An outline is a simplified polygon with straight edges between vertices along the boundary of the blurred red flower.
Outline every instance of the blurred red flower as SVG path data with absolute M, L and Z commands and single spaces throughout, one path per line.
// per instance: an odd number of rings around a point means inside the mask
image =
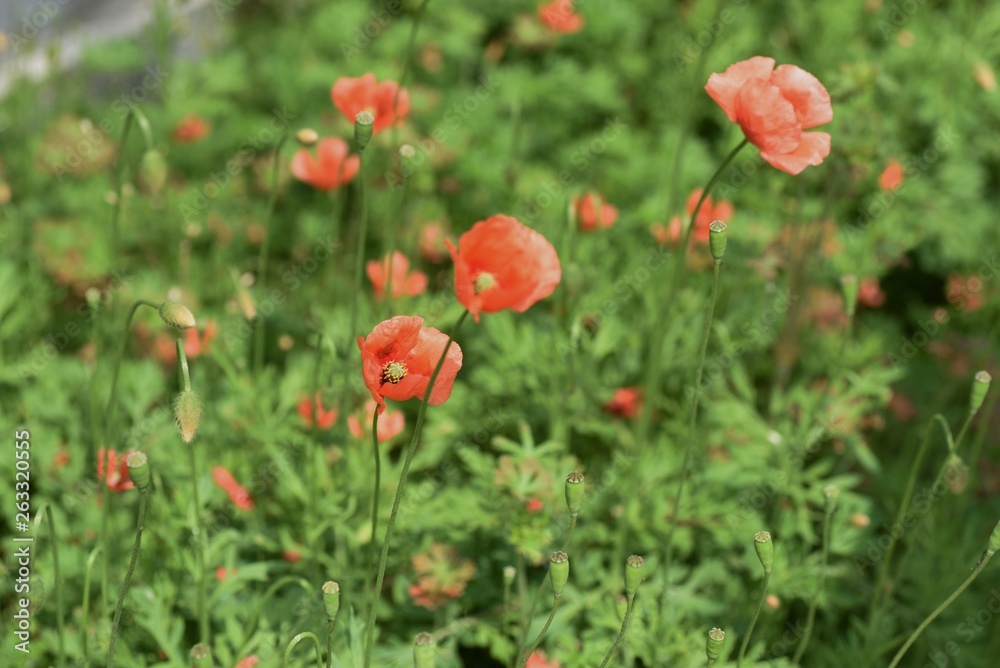
M 553 660 L 549 660 L 545 653 L 540 650 L 536 650 L 531 655 L 525 665 L 525 668 L 561 668 L 561 664 L 557 661 Z
M 603 408 L 606 412 L 626 418 L 632 418 L 637 415 L 640 404 L 640 395 L 639 388 L 635 387 L 627 387 L 616 390 L 611 400 L 606 403 Z
M 430 609 L 435 609 L 448 600 L 458 598 L 464 591 L 467 584 L 472 578 L 477 570 L 474 561 L 462 559 L 455 548 L 434 542 L 426 552 L 415 555 L 411 561 L 417 576 L 416 582 L 409 587 L 409 593 L 415 604 Z
M 528 513 L 532 514 L 541 511 L 543 508 L 543 504 L 541 500 L 536 497 L 533 497 L 525 503 L 525 507 Z
M 405 415 L 400 411 L 387 410 L 380 416 L 377 428 L 379 441 L 384 442 L 390 440 L 402 432 L 405 427 Z M 377 406 L 375 400 L 370 400 L 365 404 L 362 414 L 368 421 L 368 426 L 363 426 L 359 418 L 354 415 L 348 417 L 348 429 L 355 437 L 364 438 L 370 437 L 370 423 L 371 417 Z
M 583 17 L 577 14 L 572 0 L 556 0 L 538 8 L 538 15 L 543 25 L 554 32 L 565 33 L 575 33 L 582 29 L 584 25 Z
M 210 127 L 208 122 L 194 113 L 189 113 L 184 115 L 174 128 L 172 134 L 173 140 L 177 143 L 184 144 L 197 142 L 204 138 L 208 134 Z
M 952 275 L 947 278 L 946 291 L 946 299 L 958 308 L 972 312 L 979 310 L 982 306 L 981 292 L 983 287 L 983 280 L 977 275 L 966 276 Z
M 420 271 L 409 272 L 410 264 L 407 258 L 399 251 L 393 251 L 391 271 L 392 281 L 392 298 L 397 298 L 405 294 L 409 296 L 416 296 L 420 294 L 427 288 L 427 276 Z M 385 289 L 390 270 L 388 254 L 381 262 L 373 261 L 368 262 L 366 266 L 366 272 L 374 287 L 375 293 L 375 298 L 380 300 L 385 298 Z
M 590 231 L 600 228 L 604 229 L 609 228 L 616 222 L 618 215 L 617 208 L 605 202 L 602 196 L 596 193 L 587 193 L 574 199 L 574 206 L 577 212 L 579 228 L 583 231 Z
M 251 655 L 241 660 L 234 668 L 254 668 L 260 663 L 260 659 L 256 655 Z
M 803 132 L 803 130 L 830 122 L 833 116 L 830 97 L 824 86 L 811 74 L 794 65 L 783 65 L 775 68 L 775 59 L 757 56 L 731 65 L 723 74 L 715 73 L 710 76 L 705 89 L 731 121 L 738 123 L 749 141 L 759 148 L 764 159 L 774 167 L 793 175 L 801 173 L 808 165 L 820 165 L 830 152 L 830 134 L 823 132 Z
M 659 221 L 652 222 L 649 227 L 650 232 L 659 245 L 666 245 L 678 239 L 682 229 L 682 224 L 680 216 L 671 216 L 668 226 Z
M 206 320 L 203 326 L 190 328 L 184 331 L 182 335 L 184 346 L 185 354 L 190 360 L 208 353 L 211 349 L 211 344 L 218 334 L 218 324 L 213 320 Z M 176 336 L 173 332 L 159 332 L 154 341 L 154 356 L 167 366 L 173 366 L 177 363 Z M 139 336 L 146 336 L 140 329 Z
M 328 410 L 324 410 L 321 399 L 318 395 L 315 399 L 308 397 L 302 399 L 298 405 L 298 411 L 305 425 L 311 428 L 313 425 L 313 407 L 315 402 L 317 409 L 317 417 L 316 426 L 320 429 L 328 429 L 334 425 L 338 416 L 337 410 L 332 408 Z
M 419 251 L 422 257 L 427 261 L 433 263 L 438 263 L 444 260 L 447 256 L 444 243 L 446 237 L 444 225 L 436 222 L 427 223 L 421 230 L 419 244 Z
M 291 549 L 287 549 L 282 552 L 282 558 L 286 561 L 290 563 L 296 563 L 300 561 L 302 557 L 301 553 L 296 550 Z
M 368 110 L 374 114 L 373 134 L 379 132 L 405 117 L 410 109 L 407 89 L 399 89 L 398 84 L 392 81 L 377 83 L 374 74 L 368 73 L 358 78 L 341 77 L 335 83 L 330 93 L 334 104 L 353 125 L 358 113 Z
M 708 243 L 710 235 L 709 225 L 716 220 L 727 222 L 733 214 L 732 204 L 726 201 L 713 202 L 712 196 L 708 195 L 705 199 L 694 223 L 694 229 L 691 237 L 696 241 L 702 243 Z M 702 194 L 703 189 L 697 189 L 690 194 L 686 204 L 686 210 L 689 217 L 693 213 Z
M 97 471 L 98 479 L 105 481 L 109 490 L 116 493 L 122 492 L 134 488 L 134 484 L 130 479 L 126 461 L 127 454 L 120 454 L 112 449 L 106 449 L 102 447 L 98 450 Z M 107 476 L 104 475 L 106 459 L 107 461 Z
M 396 316 L 378 324 L 367 338 L 359 337 L 358 344 L 361 351 L 364 381 L 378 405 L 378 410 L 381 414 L 386 410 L 385 399 L 404 401 L 415 397 L 422 398 L 427 388 L 433 371 L 448 341 L 448 336 L 433 327 L 423 327 L 423 318 L 411 316 Z M 462 351 L 454 340 L 448 349 L 446 358 L 429 397 L 429 403 L 434 406 L 444 403 L 450 396 L 455 378 L 462 364 Z
M 228 470 L 220 466 L 213 467 L 213 476 L 215 483 L 226 492 L 233 503 L 239 508 L 243 510 L 252 510 L 255 504 L 252 498 L 246 489 L 239 484 Z
M 296 178 L 318 189 L 327 191 L 335 189 L 351 181 L 359 169 L 360 161 L 358 156 L 348 156 L 349 149 L 347 143 L 339 138 L 328 138 L 320 141 L 317 146 L 315 159 L 309 150 L 303 149 L 296 152 L 292 159 L 291 170 Z
M 877 277 L 865 277 L 860 282 L 858 290 L 858 302 L 864 306 L 871 308 L 876 308 L 882 306 L 885 302 L 886 297 L 881 288 Z
M 894 159 L 890 159 L 880 176 L 879 181 L 879 187 L 884 190 L 894 190 L 901 186 L 904 180 L 904 175 L 902 166 L 898 160 Z
M 469 310 L 478 322 L 480 312 L 491 313 L 507 309 L 522 312 L 552 293 L 561 280 L 561 266 L 554 247 L 544 236 L 512 217 L 496 214 L 485 221 L 478 222 L 459 238 L 459 248 L 446 241 L 455 266 L 455 293 L 459 302 Z

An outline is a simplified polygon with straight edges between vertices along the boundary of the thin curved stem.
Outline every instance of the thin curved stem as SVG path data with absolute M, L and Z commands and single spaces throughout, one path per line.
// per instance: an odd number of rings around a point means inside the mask
M 107 658 L 107 668 L 112 668 L 114 649 L 120 630 L 120 622 L 126 596 L 137 561 L 141 545 L 141 541 L 147 507 L 148 490 L 140 489 L 139 507 L 135 541 L 129 565 L 121 587 L 112 626 L 110 641 Z
M 108 441 L 108 434 L 112 433 L 112 423 L 116 406 L 118 383 L 122 361 L 127 343 L 131 323 L 138 308 L 142 306 L 146 306 L 159 310 L 159 305 L 144 299 L 139 299 L 134 302 L 128 311 L 115 356 L 112 378 L 112 384 L 104 415 L 104 436 L 106 453 L 111 444 Z
M 91 575 L 94 563 L 98 554 L 102 552 L 102 547 L 99 545 L 91 551 L 86 563 L 83 594 L 82 607 L 81 642 L 85 666 L 90 666 L 89 655 L 89 648 L 87 627 L 89 620 L 90 596 L 90 591 Z
M 615 654 L 622 644 L 630 619 L 633 608 L 634 596 L 627 599 L 627 603 L 626 610 L 618 636 L 599 667 L 604 668 Z
M 422 401 L 419 408 L 414 432 L 407 450 L 382 546 L 377 576 L 371 603 L 367 625 L 364 667 L 370 667 L 378 600 L 381 593 L 393 531 L 404 492 L 410 467 L 420 438 L 430 396 L 438 376 L 443 366 L 452 342 L 455 336 L 469 314 L 465 309 L 452 329 L 441 355 L 431 375 Z
M 319 641 L 315 634 L 311 632 L 304 632 L 297 635 L 291 640 L 286 648 L 282 658 L 282 667 L 288 666 L 288 659 L 292 651 L 297 645 L 301 641 L 308 638 L 313 642 L 316 653 L 318 668 L 323 668 L 322 651 Z
M 356 251 L 348 333 L 344 349 L 343 368 L 342 372 L 343 380 L 339 408 L 342 414 L 348 394 L 351 350 L 352 339 L 356 336 L 358 315 L 358 306 L 361 290 L 363 269 L 365 264 L 364 254 L 368 227 L 368 204 L 365 183 L 365 173 L 366 169 L 365 150 L 360 150 L 359 155 L 360 164 L 358 176 L 358 181 L 362 206 L 362 215 Z
M 56 585 L 55 589 L 57 616 L 57 628 L 58 650 L 57 659 L 59 667 L 63 665 L 65 650 L 63 630 L 64 622 L 64 613 L 60 570 L 58 554 L 58 545 L 51 506 L 45 501 L 36 515 L 35 523 L 37 533 L 38 519 L 44 513 L 47 519 L 50 540 L 52 544 L 52 551 L 54 574 Z
M 196 585 L 196 612 L 199 622 L 199 631 L 200 643 L 209 644 L 209 628 L 207 612 L 205 604 L 205 559 L 204 554 L 206 546 L 207 538 L 204 534 L 201 518 L 201 507 L 198 492 L 198 470 L 194 447 L 187 446 L 192 477 L 192 497 L 194 508 L 194 524 L 192 528 L 195 544 L 196 567 L 198 571 Z
M 771 573 L 765 572 L 763 583 L 760 596 L 758 600 L 757 605 L 740 648 L 737 660 L 737 668 L 741 666 L 743 659 L 756 623 L 759 617 L 763 604 L 765 600 Z
M 825 512 L 823 525 L 822 550 L 820 573 L 816 591 L 810 603 L 805 631 L 793 658 L 793 663 L 798 665 L 810 641 L 820 597 L 824 589 L 829 552 L 830 536 L 830 528 L 833 512 Z
M 554 597 L 553 606 L 547 619 L 542 629 L 529 649 L 522 654 L 521 661 L 522 665 L 526 665 L 531 656 L 537 648 L 550 626 L 553 620 L 559 605 L 561 601 L 561 597 Z
M 379 441 L 377 431 L 379 415 L 377 408 L 373 412 L 371 432 L 372 430 L 372 437 L 373 453 L 375 465 L 375 476 L 372 507 L 371 528 L 371 537 L 372 545 L 375 545 L 378 520 L 378 514 L 380 491 L 381 469 L 379 445 Z
M 309 442 L 309 458 L 306 472 L 308 493 L 307 508 L 307 517 L 311 520 L 310 524 L 318 523 L 317 501 L 319 496 L 318 483 L 321 468 L 316 462 L 319 449 L 319 429 L 318 422 L 320 405 L 319 388 L 319 377 L 322 364 L 323 342 L 323 333 L 319 330 L 317 341 L 316 358 L 312 376 L 311 389 L 311 395 L 313 404 L 312 411 L 311 438 Z M 319 554 L 319 542 L 320 534 L 316 534 L 310 542 L 314 554 Z
M 296 583 L 300 585 L 307 594 L 311 596 L 314 592 L 312 584 L 300 576 L 287 575 L 280 578 L 273 583 L 258 600 L 251 618 L 247 626 L 246 638 L 250 639 L 256 629 L 259 618 L 264 606 L 268 603 L 275 593 L 285 585 L 291 583 Z
M 270 241 L 273 234 L 272 222 L 278 191 L 281 160 L 280 162 L 281 151 L 288 138 L 287 133 L 283 133 L 276 145 L 272 170 L 271 192 L 268 203 L 264 224 L 265 233 L 261 243 L 258 264 L 258 275 L 256 283 L 262 291 L 266 288 L 267 274 L 270 249 Z M 262 370 L 265 333 L 265 316 L 258 312 L 257 317 L 259 321 L 256 328 L 256 334 L 254 350 L 254 365 L 255 373 L 259 374 Z

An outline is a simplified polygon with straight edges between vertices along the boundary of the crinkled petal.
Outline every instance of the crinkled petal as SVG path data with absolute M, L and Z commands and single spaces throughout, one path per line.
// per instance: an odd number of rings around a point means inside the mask
M 821 164 L 829 154 L 830 148 L 830 134 L 823 132 L 807 132 L 802 134 L 802 139 L 798 147 L 792 152 L 781 154 L 776 154 L 761 152 L 762 157 L 773 166 L 792 175 L 797 175 L 810 165 L 815 166 Z
M 833 119 L 833 112 L 829 93 L 816 77 L 808 72 L 794 65 L 782 65 L 776 68 L 771 78 L 771 83 L 779 87 L 783 95 L 793 106 L 798 121 L 801 127 L 805 129 L 828 123 Z
M 791 103 L 783 97 L 781 90 L 776 86 L 758 79 L 752 79 L 741 88 L 736 97 L 737 121 L 748 139 L 764 153 L 787 153 L 795 150 L 801 140 L 802 132 Z
M 753 79 L 768 80 L 774 70 L 775 60 L 767 57 L 756 56 L 749 59 L 733 64 L 723 74 L 715 73 L 710 76 L 704 89 L 720 107 L 731 121 L 737 122 L 737 114 L 736 97 L 742 87 L 749 81 Z

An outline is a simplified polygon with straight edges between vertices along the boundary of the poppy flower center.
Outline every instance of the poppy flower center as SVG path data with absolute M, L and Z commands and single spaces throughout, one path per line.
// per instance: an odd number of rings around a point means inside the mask
M 497 284 L 497 282 L 493 275 L 487 272 L 482 272 L 475 278 L 474 286 L 475 294 L 480 294 L 493 287 Z
M 383 383 L 387 382 L 393 384 L 398 384 L 408 373 L 406 365 L 401 362 L 395 361 L 384 364 L 382 368 L 382 381 Z

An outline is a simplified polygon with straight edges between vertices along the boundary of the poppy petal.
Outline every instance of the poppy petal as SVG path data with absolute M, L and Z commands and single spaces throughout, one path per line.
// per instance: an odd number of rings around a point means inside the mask
M 736 98 L 741 88 L 749 81 L 753 79 L 768 80 L 774 70 L 775 60 L 767 57 L 756 56 L 747 60 L 732 64 L 723 74 L 715 73 L 710 76 L 704 89 L 722 109 L 730 121 L 737 122 L 737 109 Z
M 761 153 L 762 157 L 773 166 L 792 175 L 797 175 L 810 165 L 815 166 L 821 164 L 829 154 L 831 142 L 830 134 L 823 132 L 808 132 L 802 134 L 802 140 L 797 148 L 792 152 L 781 154 Z
M 794 65 L 782 65 L 776 68 L 771 78 L 771 83 L 779 87 L 783 95 L 794 107 L 797 120 L 803 129 L 809 128 L 831 122 L 833 116 L 833 112 L 829 93 L 814 75 Z
M 748 139 L 763 152 L 772 153 L 788 153 L 794 151 L 801 140 L 802 132 L 791 103 L 785 99 L 778 87 L 759 79 L 752 79 L 741 88 L 736 97 L 737 121 Z

